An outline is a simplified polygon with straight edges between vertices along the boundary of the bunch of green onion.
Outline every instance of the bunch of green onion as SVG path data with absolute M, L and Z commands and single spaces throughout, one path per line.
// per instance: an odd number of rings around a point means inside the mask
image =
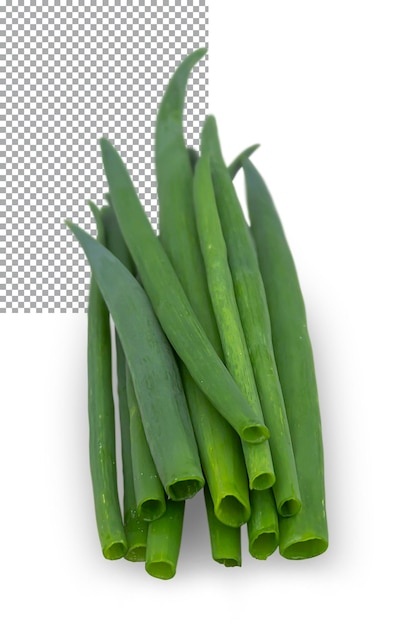
M 148 574 L 165 580 L 175 576 L 181 541 L 185 502 L 203 488 L 213 560 L 226 566 L 241 566 L 241 528 L 246 525 L 250 555 L 264 560 L 277 550 L 287 559 L 303 559 L 322 554 L 328 547 L 320 414 L 311 345 L 307 329 L 305 308 L 294 264 L 276 209 L 263 179 L 249 159 L 257 145 L 243 151 L 228 168 L 223 159 L 215 117 L 208 115 L 202 128 L 200 153 L 186 148 L 183 131 L 183 114 L 187 83 L 191 70 L 206 52 L 203 48 L 186 57 L 171 78 L 159 108 L 155 136 L 155 160 L 159 206 L 159 237 L 155 234 L 118 152 L 106 138 L 101 140 L 102 157 L 109 188 L 103 208 L 89 202 L 97 224 L 96 240 L 68 220 L 67 224 L 84 250 L 92 270 L 88 311 L 88 399 L 90 438 L 90 462 L 98 533 L 105 558 L 143 561 Z M 115 406 L 112 388 L 112 360 L 117 359 L 117 384 L 124 485 L 122 512 L 117 485 L 115 438 Z M 244 171 L 250 227 L 247 222 L 232 180 L 241 167 Z M 112 324 L 116 349 L 112 353 Z

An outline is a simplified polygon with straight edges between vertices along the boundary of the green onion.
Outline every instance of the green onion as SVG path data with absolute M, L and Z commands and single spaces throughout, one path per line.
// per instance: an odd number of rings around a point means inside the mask
M 214 505 L 217 518 L 224 524 L 235 527 L 243 525 L 248 519 L 250 515 L 249 495 L 247 478 L 240 441 L 236 434 L 226 421 L 217 412 L 195 384 L 185 367 L 181 368 L 184 387 L 199 448 L 201 462 L 204 470 L 204 474 L 214 501 Z
M 242 166 L 244 160 L 247 159 L 259 148 L 260 144 L 254 144 L 241 152 L 228 167 L 228 171 L 231 178 L 233 180 L 239 171 Z
M 247 524 L 249 544 L 249 551 L 252 556 L 257 559 L 264 560 L 274 553 L 278 546 L 279 542 L 279 529 L 278 514 L 272 489 L 260 491 L 252 491 L 250 495 L 251 503 L 251 516 Z
M 130 421 L 126 385 L 126 361 L 120 339 L 116 330 L 115 336 L 117 367 L 117 383 L 119 414 L 121 434 L 123 478 L 123 518 L 128 548 L 125 558 L 131 561 L 144 561 L 146 552 L 147 524 L 138 517 L 133 477 L 130 432 Z M 120 259 L 130 271 L 134 271 L 133 263 L 124 242 L 113 211 L 110 207 L 106 206 L 101 209 L 101 214 L 105 232 L 105 243 L 107 248 Z
M 150 576 L 167 580 L 175 576 L 181 545 L 185 502 L 203 488 L 213 560 L 227 567 L 241 566 L 241 526 L 247 524 L 249 554 L 264 561 L 277 550 L 287 559 L 306 559 L 323 553 L 328 546 L 321 422 L 311 342 L 308 334 L 305 308 L 294 262 L 278 215 L 264 181 L 249 159 L 259 145 L 255 144 L 244 150 L 226 167 L 214 116 L 205 118 L 199 150 L 186 146 L 183 126 L 186 91 L 191 72 L 207 51 L 202 48 L 186 56 L 172 76 L 159 106 L 156 123 L 154 157 L 159 206 L 159 236 L 155 234 L 120 155 L 106 138 L 100 140 L 101 155 L 109 189 L 103 210 L 89 202 L 97 224 L 97 240 L 69 221 L 65 222 L 86 253 L 92 272 L 88 310 L 88 397 L 90 463 L 97 527 L 103 554 L 108 559 L 143 561 Z M 120 506 L 117 483 L 112 365 L 112 357 L 117 357 L 117 385 L 123 473 L 123 511 Z M 251 226 L 247 222 L 232 180 L 243 167 Z M 112 323 L 116 347 L 112 356 Z
M 132 275 L 116 257 L 77 226 L 67 223 L 71 230 L 85 251 L 120 338 L 132 378 L 148 443 L 160 477 L 168 496 L 175 500 L 191 497 L 204 485 L 204 480 L 181 381 L 173 352 L 155 316 L 146 294 Z
M 215 513 L 212 499 L 207 485 L 204 489 L 204 499 L 206 507 L 207 519 L 210 538 L 211 553 L 213 560 L 227 567 L 238 567 L 242 566 L 241 536 L 240 526 L 228 526 L 220 521 Z
M 277 212 L 265 183 L 253 164 L 247 161 L 244 166 L 248 206 L 252 232 L 256 245 L 270 312 L 274 347 L 292 438 L 303 505 L 301 510 L 294 518 L 280 519 L 280 552 L 285 558 L 296 559 L 312 557 L 324 552 L 328 546 L 328 534 L 325 505 L 323 450 L 320 413 L 312 349 L 308 331 L 304 302 L 294 262 Z
M 184 501 L 176 501 L 168 500 L 166 506 L 166 511 L 164 515 L 156 520 L 149 523 L 145 568 L 151 576 L 165 580 L 173 578 L 175 576 L 181 543 L 184 513 Z
M 131 447 L 129 409 L 127 400 L 126 379 L 126 362 L 120 340 L 116 335 L 117 368 L 119 409 L 121 432 L 123 477 L 124 494 L 123 498 L 124 508 L 124 524 L 128 547 L 125 559 L 132 561 L 145 561 L 146 550 L 147 523 L 139 518 L 136 502 Z
M 103 223 L 106 235 L 106 246 L 125 266 L 134 276 L 135 273 L 135 267 L 131 256 L 121 233 L 114 210 L 111 203 L 111 198 L 109 194 L 106 194 L 110 206 L 104 206 L 101 211 Z
M 264 416 L 265 422 L 270 432 L 270 445 L 276 476 L 274 491 L 277 501 L 278 511 L 283 515 L 294 515 L 299 511 L 301 504 L 300 493 L 294 457 L 283 397 L 273 351 L 270 322 L 265 293 L 254 248 L 237 194 L 223 158 L 218 137 L 216 122 L 213 116 L 207 116 L 202 133 L 202 153 L 209 155 L 216 201 L 228 254 L 237 302 Z
M 129 561 L 134 562 L 144 562 L 146 558 L 146 550 L 148 527 L 148 523 L 145 521 L 140 519 L 137 513 L 125 515 L 125 530 L 128 543 L 128 550 L 124 558 Z
M 190 147 L 188 147 L 187 150 L 190 163 L 192 171 L 194 171 L 195 165 L 199 157 L 199 153 L 194 149 Z
M 227 252 L 218 215 L 210 171 L 209 157 L 203 154 L 196 165 L 194 180 L 194 201 L 198 235 L 205 265 L 209 290 L 225 357 L 225 363 L 253 409 L 259 417 L 259 421 L 263 421 L 263 416 L 250 359 L 235 297 L 233 283 L 227 258 Z M 276 482 L 268 440 L 260 444 L 243 444 L 243 450 L 251 489 L 266 489 Z
M 88 404 L 89 426 L 89 446 L 90 466 L 94 498 L 96 519 L 99 537 L 104 557 L 111 560 L 121 558 L 126 554 L 128 547 L 121 513 L 117 487 L 114 411 L 114 403 L 112 389 L 112 370 L 111 337 L 109 313 L 93 273 L 91 277 L 88 308 Z M 98 241 L 105 243 L 105 234 L 100 213 L 97 207 L 90 203 L 97 223 Z
M 164 514 L 166 507 L 165 493 L 154 463 L 145 434 L 131 374 L 128 367 L 126 372 L 127 390 L 127 397 L 130 420 L 131 453 L 132 459 L 134 488 L 136 499 L 137 513 L 142 520 L 151 521 L 160 517 Z
M 124 489 L 123 496 L 123 516 L 128 548 L 125 558 L 134 561 L 144 561 L 146 544 L 147 527 L 139 518 L 136 503 L 136 499 L 134 486 L 131 447 L 129 409 L 127 400 L 126 377 L 126 363 L 121 342 L 116 333 L 117 379 L 118 383 L 119 415 L 120 419 L 123 477 L 123 485 Z
M 216 353 L 194 313 L 175 272 L 162 246 L 148 220 L 129 175 L 119 155 L 109 141 L 102 139 L 101 144 L 103 161 L 113 204 L 122 233 L 138 269 L 141 280 L 163 329 L 172 345 L 196 382 L 223 416 L 229 421 L 243 439 L 253 442 L 260 442 L 269 436 L 268 429 L 257 419 L 237 385 Z
M 221 345 L 208 291 L 203 260 L 198 242 L 193 205 L 193 175 L 189 149 L 185 145 L 182 122 L 187 80 L 193 65 L 201 56 L 201 50 L 186 58 L 171 78 L 159 108 L 156 127 L 155 162 L 159 201 L 159 220 L 160 240 L 182 285 L 193 311 L 218 355 L 222 358 Z M 180 369 L 200 454 L 202 465 L 215 505 L 216 513 L 223 522 L 232 526 L 240 526 L 246 522 L 250 514 L 248 486 L 239 438 L 232 428 L 221 416 L 192 378 L 185 365 L 181 361 Z
M 241 566 L 241 532 L 240 527 L 233 527 L 222 523 L 215 514 L 213 503 L 209 490 L 205 486 L 204 492 L 212 555 L 213 560 L 227 567 Z

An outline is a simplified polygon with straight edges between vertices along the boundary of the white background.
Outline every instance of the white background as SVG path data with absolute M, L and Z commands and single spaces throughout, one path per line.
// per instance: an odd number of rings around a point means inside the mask
M 416 511 L 416 388 L 417 320 L 415 217 L 417 206 L 417 9 L 414 1 L 280 2 L 210 1 L 210 111 L 216 115 L 227 160 L 254 141 L 263 144 L 254 158 L 274 196 L 294 254 L 304 292 L 315 355 L 323 421 L 330 546 L 325 556 L 302 562 L 290 562 L 275 556 L 262 563 L 246 557 L 242 568 L 225 569 L 211 561 L 202 499 L 197 497 L 187 507 L 182 551 L 175 580 L 162 582 L 146 575 L 141 564 L 105 561 L 101 556 L 95 525 L 87 455 L 86 368 L 86 319 L 84 315 L 3 315 L 0 322 L 1 368 L 1 456 L 2 499 L 0 568 L 3 574 L 1 613 L 8 616 L 3 623 L 84 624 L 144 623 L 163 624 L 284 622 L 293 624 L 380 623 L 383 618 L 404 624 L 415 623 Z

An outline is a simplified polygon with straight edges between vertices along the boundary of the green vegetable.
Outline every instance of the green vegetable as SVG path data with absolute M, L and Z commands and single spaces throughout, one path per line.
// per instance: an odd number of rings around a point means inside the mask
M 134 489 L 136 497 L 136 503 L 138 516 L 145 521 L 152 521 L 160 517 L 164 514 L 166 507 L 165 493 L 154 463 L 145 434 L 131 374 L 128 367 L 126 372 L 127 386 L 127 397 L 130 420 L 131 451 L 132 457 L 133 475 Z M 169 441 L 166 445 L 170 445 Z
M 187 81 L 193 66 L 206 54 L 206 49 L 200 49 L 187 56 L 174 73 L 167 87 L 159 107 L 157 118 L 155 136 L 155 166 L 159 204 L 159 217 L 160 239 L 176 271 L 178 272 L 175 261 L 179 257 L 175 240 L 170 234 L 174 228 L 174 236 L 181 236 L 181 227 L 187 228 L 193 210 L 192 181 L 193 175 L 192 162 L 196 155 L 188 150 L 185 144 L 183 132 L 183 111 Z M 184 287 L 184 277 L 179 276 Z M 194 287 L 194 276 L 190 276 Z
M 136 503 L 133 475 L 131 448 L 129 408 L 128 408 L 126 384 L 126 363 L 121 343 L 117 334 L 114 342 L 116 342 L 118 394 L 121 435 L 123 478 L 123 512 L 124 524 L 128 547 L 125 558 L 134 561 L 144 561 L 146 544 L 147 527 L 139 519 Z
M 134 276 L 135 272 L 135 265 L 121 233 L 113 207 L 112 207 L 110 195 L 106 194 L 107 198 L 109 202 L 109 206 L 104 206 L 101 211 L 103 223 L 106 235 L 106 246 L 125 266 Z
M 205 486 L 204 492 L 212 555 L 213 560 L 227 567 L 241 566 L 241 532 L 240 527 L 233 527 L 222 523 L 217 517 L 215 513 L 212 499 L 209 490 Z
M 85 251 L 120 338 L 133 381 L 146 435 L 157 470 L 168 496 L 173 499 L 182 499 L 191 497 L 204 485 L 204 481 L 186 402 L 175 358 L 155 316 L 146 294 L 136 280 L 116 257 L 77 226 L 67 223 L 71 230 Z
M 325 505 L 323 450 L 319 405 L 312 349 L 308 331 L 304 302 L 294 262 L 277 212 L 265 183 L 253 164 L 247 161 L 244 166 L 246 182 L 248 207 L 250 216 L 252 233 L 255 240 L 271 318 L 273 342 L 292 438 L 303 505 L 301 510 L 294 518 L 280 519 L 280 552 L 285 558 L 296 559 L 312 557 L 324 552 L 328 546 L 328 534 Z
M 227 252 L 218 215 L 210 171 L 210 163 L 207 155 L 203 155 L 196 165 L 194 179 L 194 203 L 199 241 L 204 260 L 209 290 L 227 366 L 253 409 L 259 417 L 259 421 L 263 421 L 263 416 L 250 359 L 235 297 L 233 283 L 227 257 Z M 265 489 L 272 486 L 275 481 L 275 475 L 268 441 L 258 444 L 243 444 L 243 450 L 251 489 Z
M 122 452 L 123 476 L 124 494 L 123 499 L 124 507 L 124 525 L 128 546 L 128 550 L 124 558 L 133 561 L 145 561 L 146 547 L 147 525 L 144 521 L 139 519 L 136 503 L 133 474 L 130 434 L 130 426 L 129 411 L 127 403 L 126 390 L 126 379 L 125 370 L 126 366 L 122 347 L 119 339 L 116 335 L 118 389 L 120 422 L 121 428 Z
M 110 189 L 112 201 L 121 230 L 138 270 L 142 282 L 156 314 L 170 342 L 196 382 L 223 416 L 229 421 L 243 439 L 253 442 L 259 442 L 268 437 L 269 433 L 265 425 L 259 422 L 235 382 L 218 356 L 197 319 L 183 290 L 177 276 L 147 218 L 128 173 L 118 153 L 106 139 L 101 139 L 101 146 L 104 166 Z
M 278 514 L 272 490 L 269 489 L 261 491 L 252 491 L 250 495 L 251 503 L 251 516 L 247 524 L 249 544 L 249 551 L 252 556 L 257 559 L 264 560 L 274 553 L 278 546 L 279 542 L 279 535 Z
M 134 562 L 144 562 L 146 558 L 146 550 L 148 527 L 148 523 L 145 521 L 140 519 L 137 513 L 134 517 L 125 517 L 125 528 L 128 544 L 128 550 L 125 555 L 125 559 Z
M 217 518 L 224 524 L 236 527 L 240 526 L 246 522 L 250 515 L 249 495 L 247 478 L 240 441 L 237 435 L 225 420 L 218 413 L 196 385 L 186 369 L 180 366 L 184 387 L 199 448 L 201 462 L 206 480 L 213 498 Z M 247 444 L 251 445 L 263 445 L 261 444 Z
M 138 516 L 134 486 L 132 464 L 130 433 L 130 421 L 126 385 L 126 362 L 122 346 L 117 332 L 115 332 L 115 338 L 117 365 L 117 382 L 119 414 L 121 435 L 122 451 L 123 483 L 123 518 L 128 548 L 125 558 L 131 561 L 145 561 L 147 525 Z M 105 243 L 107 248 L 120 259 L 130 271 L 135 271 L 131 258 L 125 245 L 113 211 L 108 205 L 101 209 L 101 214 L 105 232 Z
M 192 171 L 194 171 L 195 165 L 199 157 L 199 153 L 194 149 L 190 147 L 188 148 L 187 149 L 188 155 Z
M 147 549 L 146 554 L 145 569 L 151 576 L 166 580 L 175 576 L 181 543 L 185 502 L 181 501 L 176 502 L 168 499 L 166 506 L 166 511 L 164 515 L 156 520 L 149 523 Z
M 108 559 L 120 559 L 126 554 L 128 547 L 120 509 L 117 487 L 114 410 L 112 387 L 112 365 L 110 323 L 109 314 L 93 273 L 91 278 L 88 308 L 88 404 L 89 426 L 89 446 L 90 466 L 94 498 L 96 519 L 99 537 L 104 557 Z M 99 241 L 104 243 L 105 235 L 100 213 L 97 207 L 90 203 L 96 220 Z
M 197 236 L 193 204 L 193 175 L 189 149 L 185 146 L 182 123 L 187 79 L 193 65 L 201 56 L 201 52 L 197 51 L 182 63 L 171 79 L 163 97 L 158 114 L 156 130 L 155 162 L 159 201 L 159 220 L 160 240 L 168 255 L 193 310 L 218 355 L 222 357 L 221 346 L 208 290 L 205 271 Z M 247 479 L 239 438 L 230 425 L 222 417 L 194 381 L 184 364 L 180 363 L 180 370 L 199 449 L 203 470 L 215 503 L 216 515 L 225 523 L 236 527 L 246 522 L 250 513 Z
M 254 144 L 241 152 L 228 167 L 228 171 L 232 181 L 236 175 L 239 171 L 242 166 L 244 160 L 247 159 L 259 148 L 260 144 Z
M 270 446 L 277 480 L 273 486 L 279 513 L 286 516 L 297 514 L 301 505 L 301 500 L 294 457 L 283 397 L 273 351 L 270 322 L 265 293 L 254 248 L 236 192 L 223 158 L 218 137 L 216 122 L 213 116 L 207 116 L 202 133 L 202 154 L 209 154 L 215 196 L 227 250 L 230 268 L 232 274 L 236 298 L 244 331 L 265 421 L 270 433 Z

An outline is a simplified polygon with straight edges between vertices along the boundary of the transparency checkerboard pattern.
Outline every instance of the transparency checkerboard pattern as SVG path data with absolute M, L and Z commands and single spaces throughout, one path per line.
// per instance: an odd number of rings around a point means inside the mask
M 86 202 L 89 198 L 101 206 L 107 191 L 100 155 L 98 141 L 101 136 L 107 136 L 121 153 L 153 225 L 157 231 L 157 198 L 153 164 L 153 138 L 157 108 L 170 76 L 185 56 L 195 49 L 208 45 L 208 10 L 205 0 L 129 1 L 100 5 L 96 1 L 86 6 L 77 2 L 39 1 L 7 1 L 0 9 L 1 40 L 6 41 L 2 64 L 2 103 L 4 125 L 0 137 L 5 183 L 1 191 L 0 224 L 0 312 L 84 312 L 87 306 L 90 271 L 83 252 L 63 223 L 67 217 L 93 234 L 97 231 Z M 189 84 L 184 125 L 187 144 L 198 148 L 200 129 L 208 106 L 207 55 L 193 71 Z

